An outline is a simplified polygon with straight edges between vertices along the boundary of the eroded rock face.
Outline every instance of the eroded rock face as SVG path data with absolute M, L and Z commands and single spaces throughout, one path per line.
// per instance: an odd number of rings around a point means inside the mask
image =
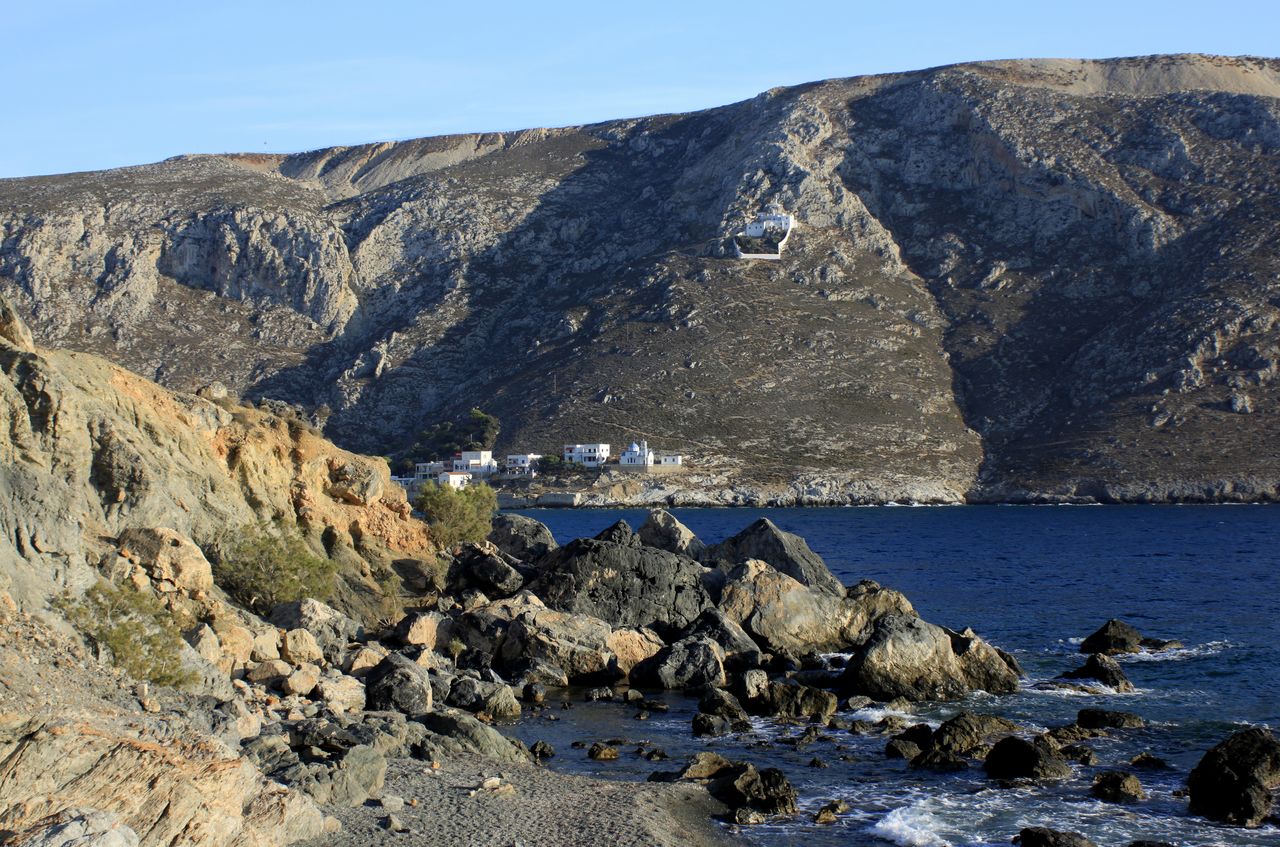
M 767 518 L 761 518 L 737 534 L 707 551 L 704 556 L 707 560 L 727 562 L 730 567 L 751 560 L 764 561 L 778 571 L 791 577 L 802 585 L 838 596 L 844 596 L 845 588 L 827 568 L 824 561 L 810 549 L 804 539 L 797 535 L 783 531 Z
M 686 526 L 664 509 L 653 509 L 637 531 L 640 540 L 644 545 L 664 550 L 698 560 L 702 559 L 707 549 L 705 544 Z
M 900 696 L 910 700 L 955 699 L 977 688 L 999 694 L 1017 690 L 1018 676 L 994 649 L 970 632 L 956 633 L 915 618 L 888 615 L 877 620 L 866 642 L 853 655 L 841 679 L 843 689 L 850 694 L 862 694 L 885 701 Z
M 647 626 L 661 633 L 684 629 L 712 604 L 703 582 L 703 568 L 691 559 L 661 550 L 625 542 L 578 539 L 548 554 L 539 565 L 539 577 L 528 587 L 551 608 L 566 612 L 591 615 L 617 627 Z
M 499 550 L 523 562 L 534 563 L 558 547 L 553 535 L 547 527 L 534 519 L 511 513 L 502 513 L 494 517 L 491 532 L 488 538 Z
M 1210 750 L 1192 771 L 1188 779 L 1191 813 L 1239 826 L 1256 827 L 1269 815 L 1274 803 L 1271 792 L 1280 787 L 1280 743 L 1269 730 L 1255 727 L 1236 733 Z

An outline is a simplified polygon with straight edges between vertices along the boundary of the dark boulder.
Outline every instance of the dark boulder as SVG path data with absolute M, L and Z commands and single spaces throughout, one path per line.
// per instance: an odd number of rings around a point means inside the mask
M 1140 652 L 1142 637 L 1137 629 L 1117 619 L 1110 619 L 1096 631 L 1084 639 L 1079 648 L 1081 653 L 1085 653 L 1111 655 Z
M 641 662 L 632 670 L 631 677 L 636 683 L 668 689 L 678 689 L 712 687 L 723 687 L 726 683 L 724 664 L 724 654 L 722 648 L 712 640 L 702 637 L 688 637 L 663 648 L 654 656 Z
M 767 518 L 761 518 L 736 535 L 709 549 L 703 561 L 725 563 L 728 568 L 750 559 L 761 560 L 804 585 L 839 596 L 845 596 L 845 588 L 827 567 L 821 557 L 814 553 L 800 536 L 783 531 Z
M 686 630 L 712 603 L 702 581 L 703 566 L 686 557 L 653 548 L 601 540 L 579 539 L 550 553 L 541 563 L 538 578 L 528 587 L 552 609 L 595 617 L 617 627 L 650 627 L 665 635 Z
M 422 758 L 438 759 L 461 753 L 475 755 L 501 762 L 522 763 L 532 761 L 532 754 L 517 740 L 511 739 L 467 713 L 454 709 L 439 709 L 417 716 L 414 720 L 423 724 L 430 734 L 415 753 Z
M 1256 827 L 1269 815 L 1273 805 L 1272 791 L 1280 786 L 1280 744 L 1269 729 L 1251 728 L 1236 733 L 1210 750 L 1191 772 L 1188 781 L 1191 813 L 1238 826 Z
M 1086 708 L 1078 711 L 1076 723 L 1079 727 L 1090 730 L 1117 728 L 1141 728 L 1145 726 L 1145 721 L 1137 714 L 1130 712 L 1109 710 L 1094 708 Z
M 335 609 L 317 600 L 308 598 L 281 604 L 274 607 L 268 621 L 283 630 L 304 629 L 313 636 L 330 664 L 339 665 L 348 644 L 365 639 L 363 628 L 353 620 Z
M 501 554 L 475 543 L 464 543 L 456 552 L 454 565 L 450 569 L 450 581 L 453 585 L 474 587 L 492 597 L 507 597 L 519 591 L 526 579 L 513 564 L 505 560 Z
M 1022 779 L 1046 780 L 1068 778 L 1072 772 L 1066 761 L 1049 741 L 1039 736 L 1030 740 L 1008 735 L 996 743 L 989 752 L 984 762 L 984 770 L 990 778 L 1003 780 Z
M 767 815 L 791 815 L 798 811 L 798 794 L 781 770 L 774 768 L 758 769 L 750 763 L 732 763 L 729 768 L 719 771 L 707 785 L 709 793 L 733 810 L 748 808 Z
M 927 770 L 941 773 L 954 772 L 968 769 L 969 765 L 965 760 L 954 754 L 947 751 L 934 748 L 923 752 L 912 758 L 909 762 L 911 768 L 919 770 Z
M 1091 795 L 1106 802 L 1117 803 L 1135 803 L 1147 798 L 1137 777 L 1132 774 L 1120 771 L 1111 770 L 1100 773 L 1095 776 L 1091 788 Z
M 493 518 L 491 531 L 487 539 L 504 553 L 522 562 L 535 563 L 558 546 L 551 531 L 543 524 L 533 519 L 515 514 L 498 514 Z
M 1015 731 L 1017 727 L 1014 723 L 998 716 L 963 712 L 942 724 L 933 734 L 932 743 L 936 749 L 958 756 L 968 756 L 985 747 L 993 737 L 1006 735 Z
M 432 685 L 427 670 L 399 653 L 391 653 L 369 671 L 364 680 L 367 708 L 371 711 L 396 711 L 409 715 L 416 716 L 430 711 L 433 703 Z
M 704 611 L 687 631 L 685 635 L 709 638 L 723 649 L 726 670 L 739 671 L 759 667 L 762 661 L 762 651 L 741 626 L 725 615 L 722 611 L 713 608 Z
M 751 726 L 748 714 L 734 695 L 720 688 L 709 688 L 703 692 L 698 704 L 698 708 L 700 713 L 726 718 L 731 724 L 734 731 L 746 731 Z
M 1099 847 L 1095 843 L 1078 833 L 1053 830 L 1041 827 L 1023 828 L 1017 837 L 1013 838 L 1013 843 L 1023 847 Z
M 696 737 L 716 737 L 729 734 L 734 731 L 733 724 L 728 718 L 722 716 L 703 713 L 697 713 L 692 720 L 692 734 Z
M 922 751 L 919 745 L 909 740 L 899 737 L 895 737 L 885 744 L 885 756 L 889 759 L 904 759 L 909 761 L 921 755 Z
M 745 690 L 742 702 L 745 709 L 752 714 L 794 718 L 804 718 L 825 723 L 836 711 L 838 704 L 836 696 L 830 692 L 789 681 L 784 682 L 768 681 L 753 692 Z
M 1061 674 L 1057 679 L 1081 679 L 1096 680 L 1118 692 L 1123 693 L 1132 692 L 1134 687 L 1117 662 L 1108 656 L 1100 653 L 1091 654 L 1081 667 Z
M 625 520 L 620 519 L 596 535 L 593 540 L 602 542 L 618 544 L 623 546 L 634 547 L 643 546 L 639 537 Z

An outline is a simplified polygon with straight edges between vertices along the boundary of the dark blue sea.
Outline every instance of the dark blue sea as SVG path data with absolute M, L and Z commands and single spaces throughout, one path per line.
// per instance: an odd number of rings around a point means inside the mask
M 695 704 L 678 695 L 665 695 L 672 710 L 641 723 L 621 704 L 576 704 L 572 710 L 531 715 L 515 729 L 526 741 L 548 739 L 559 752 L 550 767 L 618 779 L 643 779 L 664 765 L 626 754 L 617 762 L 592 762 L 570 742 L 618 738 L 655 741 L 678 763 L 701 748 L 783 769 L 802 794 L 801 818 L 744 829 L 736 834 L 753 843 L 784 845 L 902 845 L 970 847 L 1004 845 L 1025 825 L 1080 831 L 1103 847 L 1125 847 L 1135 839 L 1163 840 L 1181 847 L 1208 845 L 1280 845 L 1280 827 L 1247 830 L 1220 826 L 1187 815 L 1180 789 L 1202 753 L 1237 729 L 1251 725 L 1280 726 L 1280 506 L 960 507 L 922 508 L 676 509 L 673 513 L 707 542 L 720 541 L 762 515 L 804 538 L 846 584 L 869 578 L 906 593 L 924 619 L 957 629 L 967 626 L 1016 656 L 1029 675 L 1022 693 L 1003 697 L 978 694 L 963 702 L 923 707 L 909 717 L 937 724 L 963 709 L 998 713 L 1032 729 L 1070 723 L 1080 707 L 1099 706 L 1138 712 L 1148 721 L 1147 729 L 1115 731 L 1111 738 L 1090 741 L 1100 760 L 1097 767 L 1076 766 L 1073 779 L 1037 788 L 998 788 L 983 778 L 980 769 L 948 775 L 921 774 L 883 756 L 884 738 L 831 730 L 817 743 L 799 750 L 776 742 L 798 730 L 758 720 L 754 733 L 716 739 L 693 739 L 689 728 Z M 1183 641 L 1183 649 L 1120 659 L 1137 693 L 1094 695 L 1034 690 L 1031 686 L 1081 664 L 1078 642 L 1112 616 L 1122 618 L 1149 636 Z M 1120 767 L 1145 750 L 1168 761 L 1171 770 L 1137 772 L 1150 799 L 1131 807 L 1103 803 L 1088 796 L 1092 778 L 1099 770 Z M 645 510 L 533 510 L 522 512 L 549 525 L 559 541 L 595 534 L 621 517 L 636 527 L 645 519 Z M 818 806 L 838 797 L 853 808 L 833 826 L 808 823 Z M 886 713 L 872 708 L 855 716 L 874 719 Z M 809 767 L 816 756 L 830 767 Z

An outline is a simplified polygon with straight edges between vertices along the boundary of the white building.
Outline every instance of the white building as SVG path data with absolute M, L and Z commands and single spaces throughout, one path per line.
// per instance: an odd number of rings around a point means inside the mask
M 642 440 L 638 443 L 632 442 L 627 449 L 620 454 L 619 461 L 620 466 L 627 469 L 652 467 L 655 463 L 655 452 L 648 448 L 647 441 Z
M 461 489 L 467 487 L 471 482 L 472 478 L 472 474 L 466 472 L 456 471 L 446 471 L 439 474 L 436 481 L 442 486 L 446 486 L 455 489 Z
M 606 443 L 592 443 L 588 444 L 565 444 L 563 450 L 563 461 L 579 464 L 589 468 L 599 467 L 607 462 L 610 454 L 610 445 Z
M 440 461 L 435 461 L 431 462 L 420 462 L 415 464 L 414 479 L 420 482 L 430 479 L 433 479 L 446 470 L 445 462 Z
M 404 488 L 408 492 L 412 492 L 414 486 L 418 481 L 416 477 L 412 476 L 401 476 L 391 475 L 391 482 L 399 485 Z
M 487 476 L 497 471 L 498 467 L 492 456 L 492 451 L 465 451 L 455 455 L 452 461 L 452 471 L 466 472 L 476 476 Z
M 658 457 L 658 463 L 660 466 L 675 467 L 683 465 L 683 458 L 681 454 L 664 454 Z
M 536 465 L 539 459 L 544 457 L 540 454 L 511 454 L 506 457 L 505 469 L 507 474 L 514 475 L 526 475 L 531 477 L 536 476 Z

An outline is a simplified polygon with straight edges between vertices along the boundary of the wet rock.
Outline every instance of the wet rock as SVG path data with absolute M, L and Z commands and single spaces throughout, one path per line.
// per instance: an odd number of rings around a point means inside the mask
M 278 605 L 272 610 L 269 621 L 283 630 L 304 629 L 312 635 L 320 647 L 326 660 L 332 664 L 340 664 L 344 652 L 348 644 L 363 640 L 364 634 L 362 627 L 345 615 L 319 601 L 310 598 Z
M 588 750 L 588 757 L 593 760 L 600 761 L 610 761 L 619 759 L 619 752 L 616 747 L 602 742 L 597 742 L 592 744 Z
M 1118 692 L 1123 693 L 1132 692 L 1134 687 L 1117 662 L 1108 656 L 1100 653 L 1096 653 L 1089 656 L 1082 667 L 1061 674 L 1057 679 L 1083 679 L 1096 680 Z
M 716 737 L 726 735 L 734 731 L 732 722 L 727 718 L 717 715 L 699 713 L 692 718 L 692 734 L 696 737 Z
M 1094 750 L 1086 745 L 1080 744 L 1070 744 L 1060 748 L 1060 752 L 1065 759 L 1087 766 L 1092 766 L 1097 764 L 1098 758 Z
M 1023 847 L 1099 847 L 1095 843 L 1078 833 L 1053 830 L 1041 827 L 1023 828 L 1017 837 L 1013 838 L 1013 843 Z
M 796 683 L 789 680 L 783 682 L 767 681 L 756 697 L 746 696 L 741 703 L 747 711 L 754 714 L 794 718 L 804 718 L 825 723 L 834 713 L 838 704 L 836 696 L 830 692 Z
M 909 761 L 920 755 L 922 751 L 919 745 L 909 740 L 903 739 L 899 737 L 895 737 L 886 743 L 885 752 L 886 758 L 893 759 L 904 759 Z
M 553 746 L 547 742 L 542 740 L 537 740 L 530 748 L 530 752 L 536 760 L 541 761 L 554 757 L 556 752 Z
M 1191 813 L 1238 826 L 1257 827 L 1270 813 L 1274 800 L 1270 793 L 1280 786 L 1280 744 L 1270 730 L 1256 727 L 1237 732 L 1210 750 L 1191 772 L 1188 781 Z
M 757 769 L 754 765 L 746 763 L 734 763 L 729 768 L 719 771 L 711 780 L 707 786 L 709 793 L 732 809 L 749 808 L 767 815 L 788 815 L 797 813 L 798 794 L 782 772 L 775 768 Z
M 986 746 L 994 737 L 1006 735 L 1015 731 L 1018 727 L 1014 723 L 998 716 L 963 712 L 942 724 L 933 735 L 932 745 L 939 750 L 959 756 L 971 756 L 976 751 Z
M 492 527 L 488 540 L 502 552 L 522 562 L 535 563 L 558 546 L 551 531 L 544 524 L 525 516 L 508 513 L 500 513 L 493 518 Z
M 685 630 L 712 604 L 702 581 L 703 567 L 686 557 L 649 547 L 594 539 L 578 539 L 548 554 L 539 566 L 539 576 L 530 587 L 549 607 L 564 612 L 593 616 L 616 627 L 650 627 L 662 635 Z
M 433 703 L 433 694 L 431 680 L 426 670 L 408 658 L 398 653 L 391 653 L 369 672 L 364 679 L 366 700 L 369 709 L 397 711 L 409 715 L 419 715 L 430 711 Z
M 814 817 L 814 822 L 820 824 L 828 824 L 835 823 L 839 815 L 849 812 L 849 807 L 847 803 L 839 800 L 835 800 L 827 803 L 820 807 Z
M 667 511 L 662 509 L 650 510 L 648 517 L 637 532 L 638 538 L 643 545 L 656 548 L 688 557 L 695 560 L 701 560 L 706 550 L 706 545 L 698 539 L 696 535 Z
M 1130 766 L 1135 768 L 1147 770 L 1166 770 L 1170 769 L 1169 764 L 1163 759 L 1156 756 L 1149 752 L 1143 752 L 1132 758 L 1130 762 Z
M 913 769 L 926 770 L 942 773 L 953 772 L 969 769 L 969 765 L 965 760 L 950 752 L 934 748 L 925 751 L 910 759 L 909 764 Z
M 1117 803 L 1135 803 L 1147 798 L 1137 777 L 1132 774 L 1114 770 L 1101 772 L 1095 776 L 1091 788 L 1091 795 L 1106 802 Z
M 1141 728 L 1145 726 L 1145 721 L 1138 715 L 1132 712 L 1108 710 L 1095 708 L 1088 708 L 1078 711 L 1076 724 L 1085 729 L 1132 728 Z
M 842 689 L 848 694 L 862 694 L 881 699 L 904 697 L 912 701 L 957 699 L 976 688 L 995 693 L 1010 693 L 1018 688 L 1018 676 L 992 647 L 969 631 L 957 633 L 913 617 L 889 615 L 876 620 L 869 638 L 854 653 L 841 679 Z
M 700 637 L 688 637 L 664 648 L 653 657 L 636 666 L 631 677 L 641 684 L 668 689 L 678 689 L 712 687 L 723 687 L 726 683 L 723 649 L 711 639 Z
M 726 570 L 748 560 L 761 560 L 805 586 L 841 597 L 845 595 L 845 588 L 827 567 L 822 559 L 810 549 L 804 539 L 797 535 L 783 531 L 767 518 L 761 518 L 737 534 L 707 551 L 704 560 L 727 563 Z
M 1111 655 L 1140 652 L 1142 637 L 1137 629 L 1117 619 L 1110 619 L 1096 631 L 1084 639 L 1079 648 L 1081 653 Z
M 984 762 L 984 770 L 990 778 L 1003 780 L 1022 779 L 1042 780 L 1068 778 L 1071 774 L 1071 769 L 1052 743 L 1041 737 L 1029 740 L 1009 735 L 997 742 L 988 754 Z
M 744 731 L 750 728 L 749 716 L 735 696 L 728 692 L 718 688 L 709 688 L 702 695 L 697 706 L 700 713 L 722 717 L 728 720 L 733 727 L 734 731 Z

